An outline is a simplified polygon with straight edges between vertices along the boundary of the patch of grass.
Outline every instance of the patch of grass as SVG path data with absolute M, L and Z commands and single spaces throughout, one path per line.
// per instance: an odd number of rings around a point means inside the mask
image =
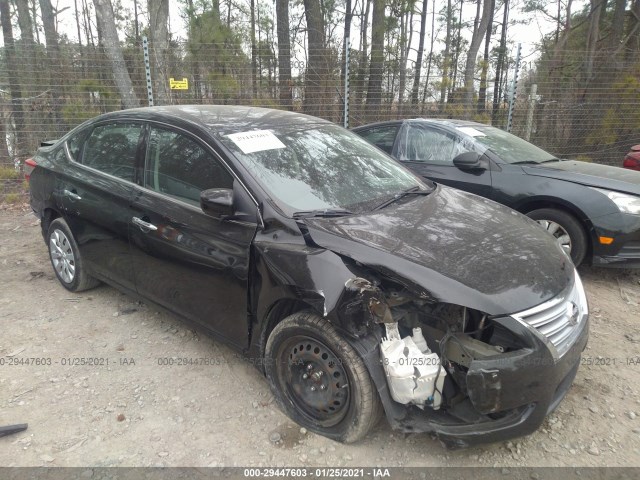
M 7 166 L 3 166 L 5 167 L 0 167 L 0 180 L 8 180 L 15 179 L 19 178 L 20 174 L 20 172 L 14 168 Z
M 8 193 L 10 194 L 6 194 L 4 199 L 5 203 L 10 204 L 15 204 L 21 201 L 21 197 L 23 196 L 17 193 Z
M 0 165 L 0 203 L 5 204 L 16 204 L 25 201 L 25 195 L 28 190 L 28 184 L 24 178 L 22 172 L 8 165 Z

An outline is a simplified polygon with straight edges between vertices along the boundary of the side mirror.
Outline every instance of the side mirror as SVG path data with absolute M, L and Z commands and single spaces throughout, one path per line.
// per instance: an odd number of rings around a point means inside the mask
M 458 155 L 453 159 L 453 163 L 458 169 L 463 170 L 484 169 L 484 168 L 480 161 L 480 155 L 476 152 L 470 151 L 472 152 L 465 152 Z
M 220 218 L 227 217 L 233 215 L 233 190 L 231 189 L 219 188 L 203 190 L 200 195 L 200 203 L 202 211 L 209 216 Z

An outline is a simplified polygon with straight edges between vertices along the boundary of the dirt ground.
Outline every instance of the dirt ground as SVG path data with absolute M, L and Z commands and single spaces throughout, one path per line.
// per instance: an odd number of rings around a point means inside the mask
M 28 431 L 0 438 L 0 466 L 402 466 L 640 466 L 640 273 L 582 268 L 591 308 L 591 336 L 576 381 L 560 407 L 537 432 L 525 438 L 459 451 L 447 451 L 429 435 L 405 435 L 393 432 L 384 420 L 363 442 L 345 446 L 302 430 L 276 408 L 266 382 L 257 370 L 225 346 L 188 328 L 178 319 L 138 303 L 108 286 L 74 295 L 63 289 L 54 277 L 36 220 L 26 206 L 0 209 L 0 424 L 29 423 Z M 209 366 L 159 366 L 165 358 L 210 358 Z M 109 365 L 68 365 L 73 358 L 98 358 Z M 19 364 L 14 359 L 51 359 L 51 365 Z

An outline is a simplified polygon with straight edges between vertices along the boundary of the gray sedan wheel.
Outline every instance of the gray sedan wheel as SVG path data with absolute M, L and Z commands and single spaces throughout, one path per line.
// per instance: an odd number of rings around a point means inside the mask
M 555 238 L 558 245 L 568 253 L 576 266 L 580 265 L 584 259 L 588 249 L 587 236 L 579 221 L 572 215 L 564 211 L 552 208 L 545 208 L 532 211 L 526 214 L 531 218 Z

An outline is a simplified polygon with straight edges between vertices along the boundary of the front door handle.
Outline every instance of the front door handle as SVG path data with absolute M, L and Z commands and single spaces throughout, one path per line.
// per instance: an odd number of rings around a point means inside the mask
M 139 226 L 141 230 L 146 232 L 149 231 L 156 231 L 158 228 L 154 225 L 143 220 L 137 217 L 132 217 L 132 222 L 138 226 Z
M 63 192 L 65 196 L 66 196 L 73 200 L 78 200 L 78 201 L 82 199 L 82 197 L 76 193 L 71 191 L 67 189 L 66 188 Z

